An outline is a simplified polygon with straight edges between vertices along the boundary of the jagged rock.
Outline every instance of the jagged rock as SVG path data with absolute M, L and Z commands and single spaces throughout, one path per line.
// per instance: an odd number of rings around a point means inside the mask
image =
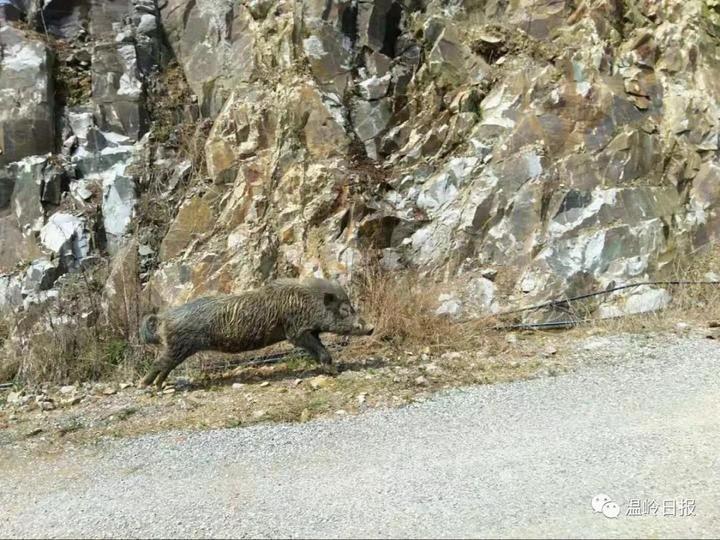
M 57 212 L 49 217 L 47 224 L 40 230 L 40 240 L 43 246 L 55 254 L 59 256 L 66 268 L 70 269 L 76 267 L 81 261 L 87 257 L 90 251 L 90 242 L 85 219 L 67 213 Z
M 213 209 L 204 198 L 195 197 L 182 206 L 161 244 L 160 253 L 160 259 L 165 262 L 182 253 L 187 246 L 195 239 L 205 236 L 212 231 L 212 226 L 216 219 Z
M 15 215 L 7 215 L 0 218 L 0 272 L 10 272 L 16 270 L 18 263 L 29 261 L 40 256 L 41 251 L 33 235 L 23 234 L 23 232 L 19 227 Z
M 157 20 L 154 14 L 144 13 L 140 18 L 139 22 L 137 26 L 137 31 L 143 34 L 150 35 L 155 34 L 158 28 Z
M 389 124 L 392 112 L 390 99 L 382 99 L 375 101 L 354 100 L 351 113 L 351 117 L 355 133 L 364 144 L 368 155 L 372 159 L 378 159 L 379 155 L 377 147 L 377 140 L 387 128 Z
M 455 28 L 448 23 L 442 29 L 438 28 L 435 32 L 430 32 L 434 43 L 429 53 L 428 60 L 428 69 L 441 85 L 457 86 L 465 82 L 479 83 L 489 72 L 489 67 L 481 58 L 474 55 L 467 45 L 463 44 Z M 442 22 L 437 26 L 443 26 Z M 426 27 L 426 35 L 429 31 Z M 431 20 L 429 24 L 435 22 Z
M 272 140 L 275 121 L 274 114 L 270 107 L 266 93 L 251 86 L 245 87 L 230 96 L 218 116 L 209 135 L 206 145 L 208 172 L 216 183 L 233 182 L 237 173 L 239 160 L 253 156 L 266 147 Z
M 304 142 L 313 159 L 321 159 L 335 157 L 344 155 L 348 148 L 350 141 L 346 131 L 345 112 L 342 105 L 323 96 L 317 89 L 311 86 L 302 86 L 291 99 L 296 100 L 297 122 L 302 126 Z
M 23 281 L 21 277 L 17 275 L 4 275 L 0 277 L 0 312 L 7 312 L 13 310 L 22 304 L 22 299 Z
M 114 174 L 125 169 L 133 159 L 135 151 L 135 147 L 125 141 L 111 142 L 106 137 L 107 133 L 103 133 L 93 128 L 88 133 L 89 137 L 86 144 L 78 147 L 71 157 L 72 162 L 80 175 L 90 178 L 100 177 Z
M 381 77 L 373 76 L 365 80 L 360 82 L 358 86 L 361 97 L 366 100 L 376 100 L 385 97 L 387 94 L 391 80 L 391 75 L 388 73 Z
M 373 2 L 360 4 L 357 9 L 357 36 L 358 44 L 366 46 L 376 52 L 392 58 L 396 55 L 398 39 L 402 32 L 402 23 L 403 9 L 410 11 L 417 8 L 417 4 L 412 3 L 408 6 L 404 6 L 392 0 L 378 0 Z
M 334 93 L 339 96 L 343 95 L 350 81 L 352 50 L 347 40 L 343 39 L 342 33 L 326 25 L 321 25 L 302 41 L 303 51 L 310 64 L 314 76 L 323 89 Z
M 23 297 L 33 294 L 40 291 L 46 291 L 52 287 L 63 272 L 61 268 L 59 268 L 57 263 L 47 259 L 39 259 L 32 262 L 26 272 L 22 287 L 21 293 Z
M 497 312 L 498 308 L 495 302 L 496 298 L 496 287 L 492 280 L 482 277 L 477 277 L 470 281 L 463 291 L 465 295 L 466 301 L 473 313 L 477 315 Z
M 460 315 L 463 309 L 463 305 L 460 299 L 453 294 L 441 294 L 438 298 L 439 305 L 435 312 L 436 315 L 445 315 L 453 317 L 456 317 Z
M 666 289 L 653 288 L 649 286 L 641 286 L 629 294 L 620 296 L 620 298 L 610 300 L 599 307 L 597 315 L 601 318 L 610 318 L 634 314 L 658 311 L 668 306 L 673 299 Z
M 135 179 L 125 173 L 127 164 L 118 163 L 102 176 L 103 199 L 102 200 L 103 222 L 108 248 L 111 253 L 115 253 L 127 233 L 135 215 L 135 209 L 137 202 L 137 193 Z
M 18 223 L 22 231 L 39 231 L 44 222 L 44 211 L 41 201 L 41 195 L 43 188 L 44 171 L 48 163 L 48 156 L 32 156 L 13 164 L 10 168 L 10 173 L 14 180 L 14 185 L 12 197 L 12 207 Z
M 223 2 L 196 2 L 192 0 L 170 0 L 160 6 L 163 23 L 169 42 L 181 63 L 190 86 L 199 99 L 199 104 L 204 115 L 214 117 L 220 110 L 225 100 L 237 84 L 250 81 L 254 76 L 256 64 L 256 32 L 251 13 L 245 5 L 237 3 L 233 5 Z M 279 17 L 276 24 L 281 26 L 283 18 Z
M 41 41 L 20 30 L 8 25 L 2 25 L 0 29 L 0 106 L 0 166 L 22 159 L 28 156 L 42 154 L 52 151 L 54 144 L 54 116 L 51 54 L 46 45 Z
M 102 130 L 113 131 L 126 135 L 134 140 L 139 140 L 146 130 L 147 119 L 143 99 L 143 90 L 137 63 L 136 49 L 132 44 L 118 43 L 98 43 L 92 49 L 92 96 L 95 107 L 95 118 L 98 125 Z

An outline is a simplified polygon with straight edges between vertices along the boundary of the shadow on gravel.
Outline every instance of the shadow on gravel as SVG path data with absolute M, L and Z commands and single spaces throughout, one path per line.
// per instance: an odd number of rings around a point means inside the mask
M 320 375 L 335 376 L 344 372 L 359 372 L 372 369 L 380 369 L 388 366 L 389 362 L 382 358 L 370 358 L 348 362 L 338 362 L 329 367 L 318 365 L 300 369 L 293 369 L 283 362 L 261 365 L 239 365 L 235 370 L 240 372 L 213 375 L 207 378 L 183 385 L 185 387 L 191 389 L 201 389 L 208 390 L 214 387 L 230 386 L 235 383 L 245 383 L 274 382 L 286 380 L 309 379 Z

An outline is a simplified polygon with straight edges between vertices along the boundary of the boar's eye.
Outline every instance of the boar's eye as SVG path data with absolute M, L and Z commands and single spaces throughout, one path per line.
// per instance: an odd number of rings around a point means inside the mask
M 332 303 L 333 304 L 335 300 L 335 296 L 333 294 L 329 293 L 325 293 L 323 298 L 325 307 L 329 307 Z

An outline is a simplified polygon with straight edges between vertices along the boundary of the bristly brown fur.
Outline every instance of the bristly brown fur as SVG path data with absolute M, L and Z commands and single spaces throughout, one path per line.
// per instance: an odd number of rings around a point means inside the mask
M 278 280 L 261 288 L 238 295 L 223 295 L 198 299 L 155 316 L 145 317 L 141 330 L 141 338 L 147 343 L 162 343 L 162 353 L 143 380 L 142 385 L 156 384 L 160 388 L 172 369 L 190 356 L 201 351 L 216 351 L 232 353 L 258 349 L 286 339 L 298 347 L 302 347 L 321 363 L 329 364 L 333 361 L 319 338 L 319 333 L 328 332 L 343 335 L 364 335 L 372 333 L 372 327 L 366 324 L 353 308 L 346 293 L 336 282 L 312 278 L 303 281 L 287 279 Z

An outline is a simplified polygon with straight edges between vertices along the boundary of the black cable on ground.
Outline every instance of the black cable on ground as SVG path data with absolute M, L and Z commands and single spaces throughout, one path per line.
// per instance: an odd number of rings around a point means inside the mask
M 536 305 L 509 311 L 494 315 L 498 317 L 547 308 L 564 308 L 572 302 L 621 290 L 647 285 L 660 285 L 664 286 L 681 285 L 720 285 L 720 281 L 714 280 L 701 281 L 687 280 L 670 280 L 666 281 L 649 281 L 623 285 L 560 300 L 555 300 Z M 500 331 L 504 330 L 565 329 L 588 323 L 595 322 L 595 319 L 578 319 L 576 320 L 566 320 L 538 323 L 520 323 L 505 325 L 497 325 L 493 329 Z M 613 318 L 619 318 L 625 315 L 621 315 Z
M 595 321 L 592 319 L 580 319 L 576 320 L 568 320 L 548 322 L 538 323 L 521 323 L 506 325 L 499 325 L 492 328 L 497 331 L 510 330 L 522 330 L 545 329 L 549 330 L 560 329 L 568 329 L 582 324 L 586 324 Z
M 720 285 L 720 281 L 700 281 L 678 280 L 672 281 L 649 281 L 623 285 L 572 297 L 558 300 L 553 300 L 545 303 L 495 314 L 494 316 L 498 317 L 552 307 L 558 307 L 568 303 L 621 290 L 647 285 L 661 285 L 665 286 L 676 285 Z

